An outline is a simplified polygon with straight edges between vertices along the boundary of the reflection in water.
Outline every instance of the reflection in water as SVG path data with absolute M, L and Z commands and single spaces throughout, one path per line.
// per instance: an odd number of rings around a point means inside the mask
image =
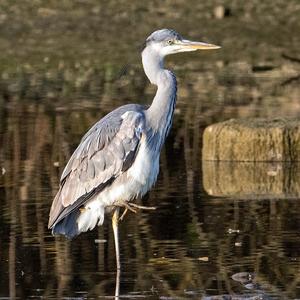
M 202 165 L 203 187 L 208 194 L 214 196 L 251 198 L 257 199 L 260 198 L 300 198 L 300 181 L 298 180 L 300 173 L 300 164 L 296 163 L 272 162 L 234 162 L 212 161 L 203 161 Z

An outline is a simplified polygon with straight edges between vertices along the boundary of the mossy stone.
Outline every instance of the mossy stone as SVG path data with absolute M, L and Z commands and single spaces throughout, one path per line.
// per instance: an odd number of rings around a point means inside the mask
M 210 125 L 205 130 L 203 136 L 203 143 L 202 156 L 203 160 L 224 161 L 251 161 L 255 162 L 262 161 L 300 161 L 300 120 L 296 119 L 232 119 L 227 121 Z

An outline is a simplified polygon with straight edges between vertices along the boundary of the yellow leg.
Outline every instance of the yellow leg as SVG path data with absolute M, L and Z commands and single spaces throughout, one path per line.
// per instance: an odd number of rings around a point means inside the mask
M 157 208 L 155 207 L 149 207 L 140 205 L 130 202 L 125 201 L 121 200 L 123 201 L 119 201 L 117 205 L 120 207 L 124 207 L 124 210 L 120 218 L 119 217 L 119 221 L 122 221 L 128 211 L 130 211 L 134 213 L 137 213 L 138 210 L 154 210 Z
M 121 266 L 120 261 L 119 241 L 118 227 L 119 217 L 119 207 L 117 207 L 114 212 L 113 214 L 112 221 L 112 225 L 114 234 L 115 250 L 116 256 L 116 260 L 117 270 L 120 270 Z
M 156 208 L 157 207 L 152 207 L 144 206 L 133 203 L 128 203 L 128 205 L 132 208 L 143 210 L 155 210 Z
M 119 299 L 120 291 L 120 275 L 121 273 L 120 269 L 117 269 L 116 278 L 115 293 L 115 300 L 119 300 L 120 298 Z
M 120 218 L 119 217 L 119 221 L 122 221 L 126 214 L 128 210 L 129 209 L 125 208 Z

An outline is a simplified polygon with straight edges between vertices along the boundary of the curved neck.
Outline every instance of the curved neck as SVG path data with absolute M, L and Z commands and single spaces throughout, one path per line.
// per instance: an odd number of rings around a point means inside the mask
M 151 83 L 157 85 L 158 83 L 158 78 L 157 78 L 161 71 L 164 70 L 164 63 L 163 58 L 159 53 L 155 51 L 151 48 L 150 47 L 146 47 L 142 53 L 142 62 L 145 73 Z
M 171 71 L 164 69 L 163 64 L 163 58 L 157 52 L 152 49 L 146 49 L 142 52 L 142 58 L 144 70 L 147 76 L 151 83 L 157 85 L 157 91 L 155 96 L 151 105 L 146 112 L 148 122 L 151 128 L 155 133 L 159 133 L 161 137 L 161 143 L 163 143 L 165 138 L 169 131 L 172 122 L 174 109 L 176 101 L 177 84 L 175 75 Z

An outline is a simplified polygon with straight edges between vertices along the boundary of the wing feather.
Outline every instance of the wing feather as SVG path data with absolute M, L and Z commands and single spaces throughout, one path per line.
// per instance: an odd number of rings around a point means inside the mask
M 75 209 L 77 209 L 92 197 L 96 193 L 100 192 L 123 172 L 127 170 L 132 164 L 139 146 L 140 140 L 145 127 L 145 117 L 141 106 L 133 105 L 126 105 L 114 111 L 102 119 L 91 128 L 83 138 L 67 164 L 61 177 L 61 182 L 59 190 L 52 204 L 48 226 L 51 228 Z

